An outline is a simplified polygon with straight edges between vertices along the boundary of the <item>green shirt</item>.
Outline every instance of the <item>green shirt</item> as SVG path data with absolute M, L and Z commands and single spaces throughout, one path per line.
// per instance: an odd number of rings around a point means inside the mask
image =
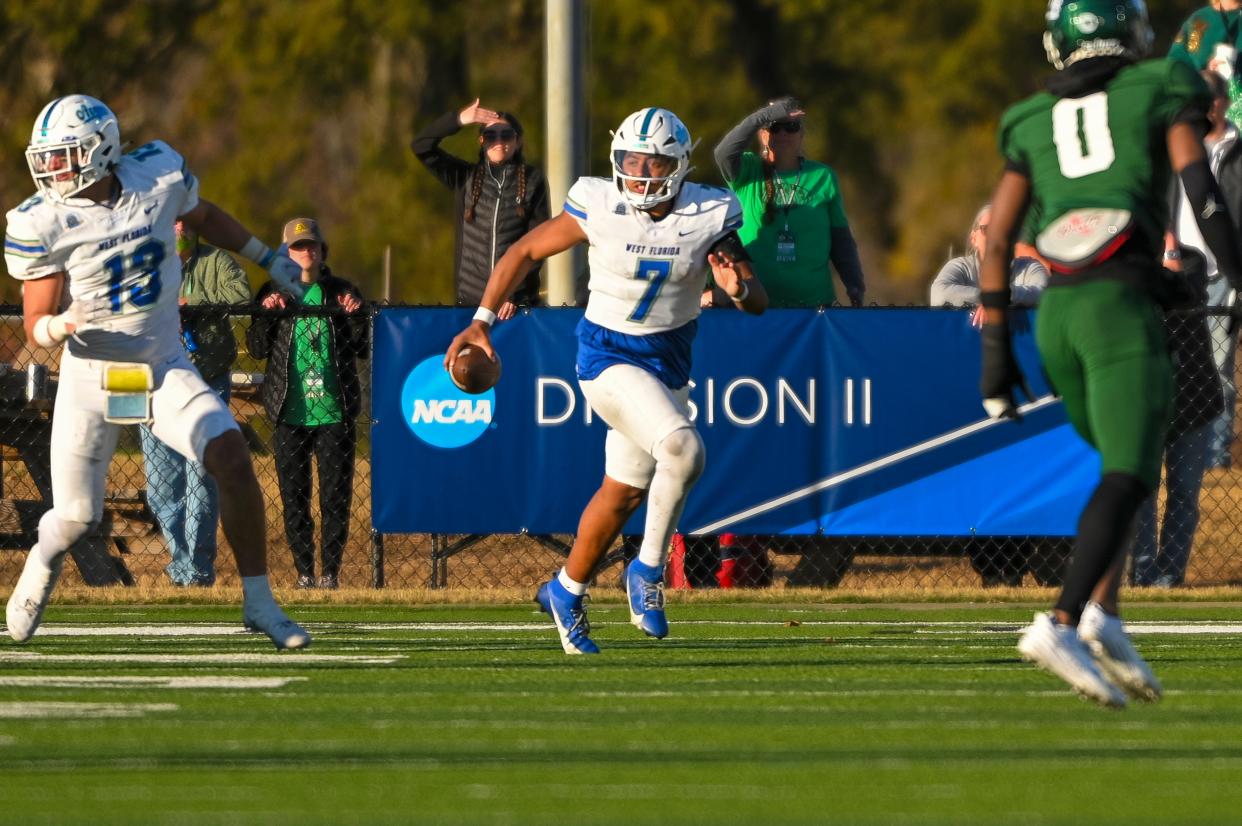
M 771 221 L 763 223 L 768 203 L 768 184 L 761 159 L 753 151 L 742 154 L 737 177 L 728 183 L 743 205 L 744 223 L 739 235 L 751 258 L 753 270 L 763 285 L 773 306 L 814 306 L 830 304 L 836 299 L 830 264 L 831 228 L 848 226 L 836 174 L 829 166 L 805 159 L 799 169 L 774 172 L 772 179 L 772 204 Z
M 1204 114 L 1211 100 L 1203 80 L 1191 69 L 1177 61 L 1153 60 L 1122 68 L 1102 90 L 1076 98 L 1061 98 L 1043 91 L 1011 107 L 1002 118 L 998 134 L 1001 151 L 1011 168 L 1023 170 L 1032 183 L 1025 234 L 1036 235 L 1069 210 L 1085 208 L 1125 209 L 1131 212 L 1152 248 L 1152 261 L 1158 260 L 1167 221 L 1167 195 L 1170 175 L 1166 137 L 1168 128 L 1188 111 Z
M 292 345 L 290 349 L 289 390 L 282 413 L 284 423 L 307 427 L 339 423 L 343 421 L 338 381 L 332 361 L 331 339 L 332 333 L 330 319 L 322 317 L 298 318 L 294 321 Z M 303 301 L 306 306 L 323 306 L 323 291 L 321 285 L 316 282 L 307 289 Z
M 1215 46 L 1227 42 L 1242 51 L 1242 10 L 1222 11 L 1209 6 L 1196 11 L 1183 23 L 1168 53 L 1168 58 L 1180 61 L 1197 71 L 1206 69 L 1214 56 Z M 1235 66 L 1235 75 L 1228 83 L 1231 103 L 1227 111 L 1227 118 L 1236 125 L 1242 125 L 1242 80 L 1236 73 L 1241 67 Z

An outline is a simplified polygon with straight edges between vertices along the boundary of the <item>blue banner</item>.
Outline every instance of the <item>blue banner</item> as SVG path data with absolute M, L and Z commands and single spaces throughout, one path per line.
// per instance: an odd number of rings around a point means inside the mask
M 1021 422 L 992 422 L 983 413 L 978 394 L 979 341 L 968 312 L 912 309 L 774 310 L 756 318 L 731 310 L 705 311 L 699 323 L 690 396 L 697 427 L 707 446 L 707 469 L 691 495 L 680 526 L 683 532 L 915 536 L 1070 535 L 1100 472 L 1098 457 L 1072 430 L 1044 381 L 1029 327 L 1016 333 L 1017 354 L 1036 397 Z M 372 397 L 372 517 L 380 533 L 575 533 L 580 512 L 603 478 L 605 426 L 590 412 L 574 379 L 575 328 L 581 310 L 537 309 L 497 325 L 492 338 L 502 361 L 502 377 L 493 391 L 470 397 L 453 386 L 441 364 L 446 346 L 471 318 L 469 309 L 383 308 L 375 321 Z M 641 533 L 641 510 L 626 530 Z

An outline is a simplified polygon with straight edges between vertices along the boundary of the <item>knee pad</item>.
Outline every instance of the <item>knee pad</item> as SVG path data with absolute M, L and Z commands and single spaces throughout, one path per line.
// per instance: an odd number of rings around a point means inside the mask
M 702 439 L 694 428 L 682 427 L 669 434 L 658 443 L 653 452 L 658 468 L 665 469 L 677 478 L 682 480 L 687 484 L 693 484 L 702 473 L 705 463 L 705 449 Z
M 40 519 L 38 527 L 38 543 L 42 552 L 49 558 L 64 552 L 92 532 L 98 522 L 86 523 L 63 519 L 56 514 L 54 510 L 48 510 Z

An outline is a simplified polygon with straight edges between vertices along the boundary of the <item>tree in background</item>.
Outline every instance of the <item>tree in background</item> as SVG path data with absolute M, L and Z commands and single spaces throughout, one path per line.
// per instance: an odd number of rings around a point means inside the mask
M 247 224 L 274 237 L 287 214 L 315 214 L 332 233 L 334 263 L 356 275 L 365 294 L 381 295 L 384 249 L 392 247 L 394 301 L 452 303 L 452 231 L 448 194 L 420 170 L 408 146 L 415 125 L 477 95 L 522 115 L 533 161 L 543 162 L 543 3 L 538 0 L 401 0 L 164 0 L 89 0 L 77 3 L 9 3 L 0 8 L 0 147 L 0 202 L 8 209 L 33 192 L 22 154 L 34 115 L 54 95 L 80 91 L 103 98 L 120 114 L 123 132 L 137 145 L 158 135 L 189 157 L 208 197 L 228 207 Z M 1035 90 L 1050 72 L 1041 49 L 1044 0 L 910 0 L 884 7 L 859 0 L 667 0 L 659 3 L 598 0 L 587 7 L 588 166 L 582 174 L 607 174 L 608 128 L 639 106 L 664 105 L 681 115 L 701 144 L 694 157 L 700 180 L 717 179 L 709 149 L 739 117 L 773 96 L 795 93 L 809 111 L 806 151 L 837 169 L 875 300 L 922 301 L 930 280 L 995 180 L 1000 163 L 993 133 L 1006 105 Z M 1152 9 L 1160 54 L 1197 1 L 1185 0 Z M 5 279 L 0 299 L 17 300 L 17 282 Z M 452 149 L 473 155 L 468 134 Z

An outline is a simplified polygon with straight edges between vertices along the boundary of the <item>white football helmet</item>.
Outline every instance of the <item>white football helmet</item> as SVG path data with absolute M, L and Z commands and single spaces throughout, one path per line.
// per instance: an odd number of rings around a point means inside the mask
M 697 143 L 692 143 L 687 128 L 675 114 L 663 108 L 647 107 L 627 116 L 613 133 L 611 148 L 613 177 L 618 189 L 632 206 L 641 210 L 649 210 L 657 204 L 674 198 L 691 169 L 689 162 L 690 155 Z M 676 159 L 676 166 L 670 175 L 662 177 L 645 177 L 626 174 L 621 165 L 625 157 L 630 152 L 667 156 Z M 625 185 L 630 181 L 646 182 L 643 192 L 635 192 Z
M 107 175 L 120 160 L 121 146 L 119 128 L 115 114 L 102 102 L 90 96 L 75 94 L 54 100 L 41 111 L 34 125 L 26 156 L 33 179 L 41 192 L 56 202 L 71 197 Z

